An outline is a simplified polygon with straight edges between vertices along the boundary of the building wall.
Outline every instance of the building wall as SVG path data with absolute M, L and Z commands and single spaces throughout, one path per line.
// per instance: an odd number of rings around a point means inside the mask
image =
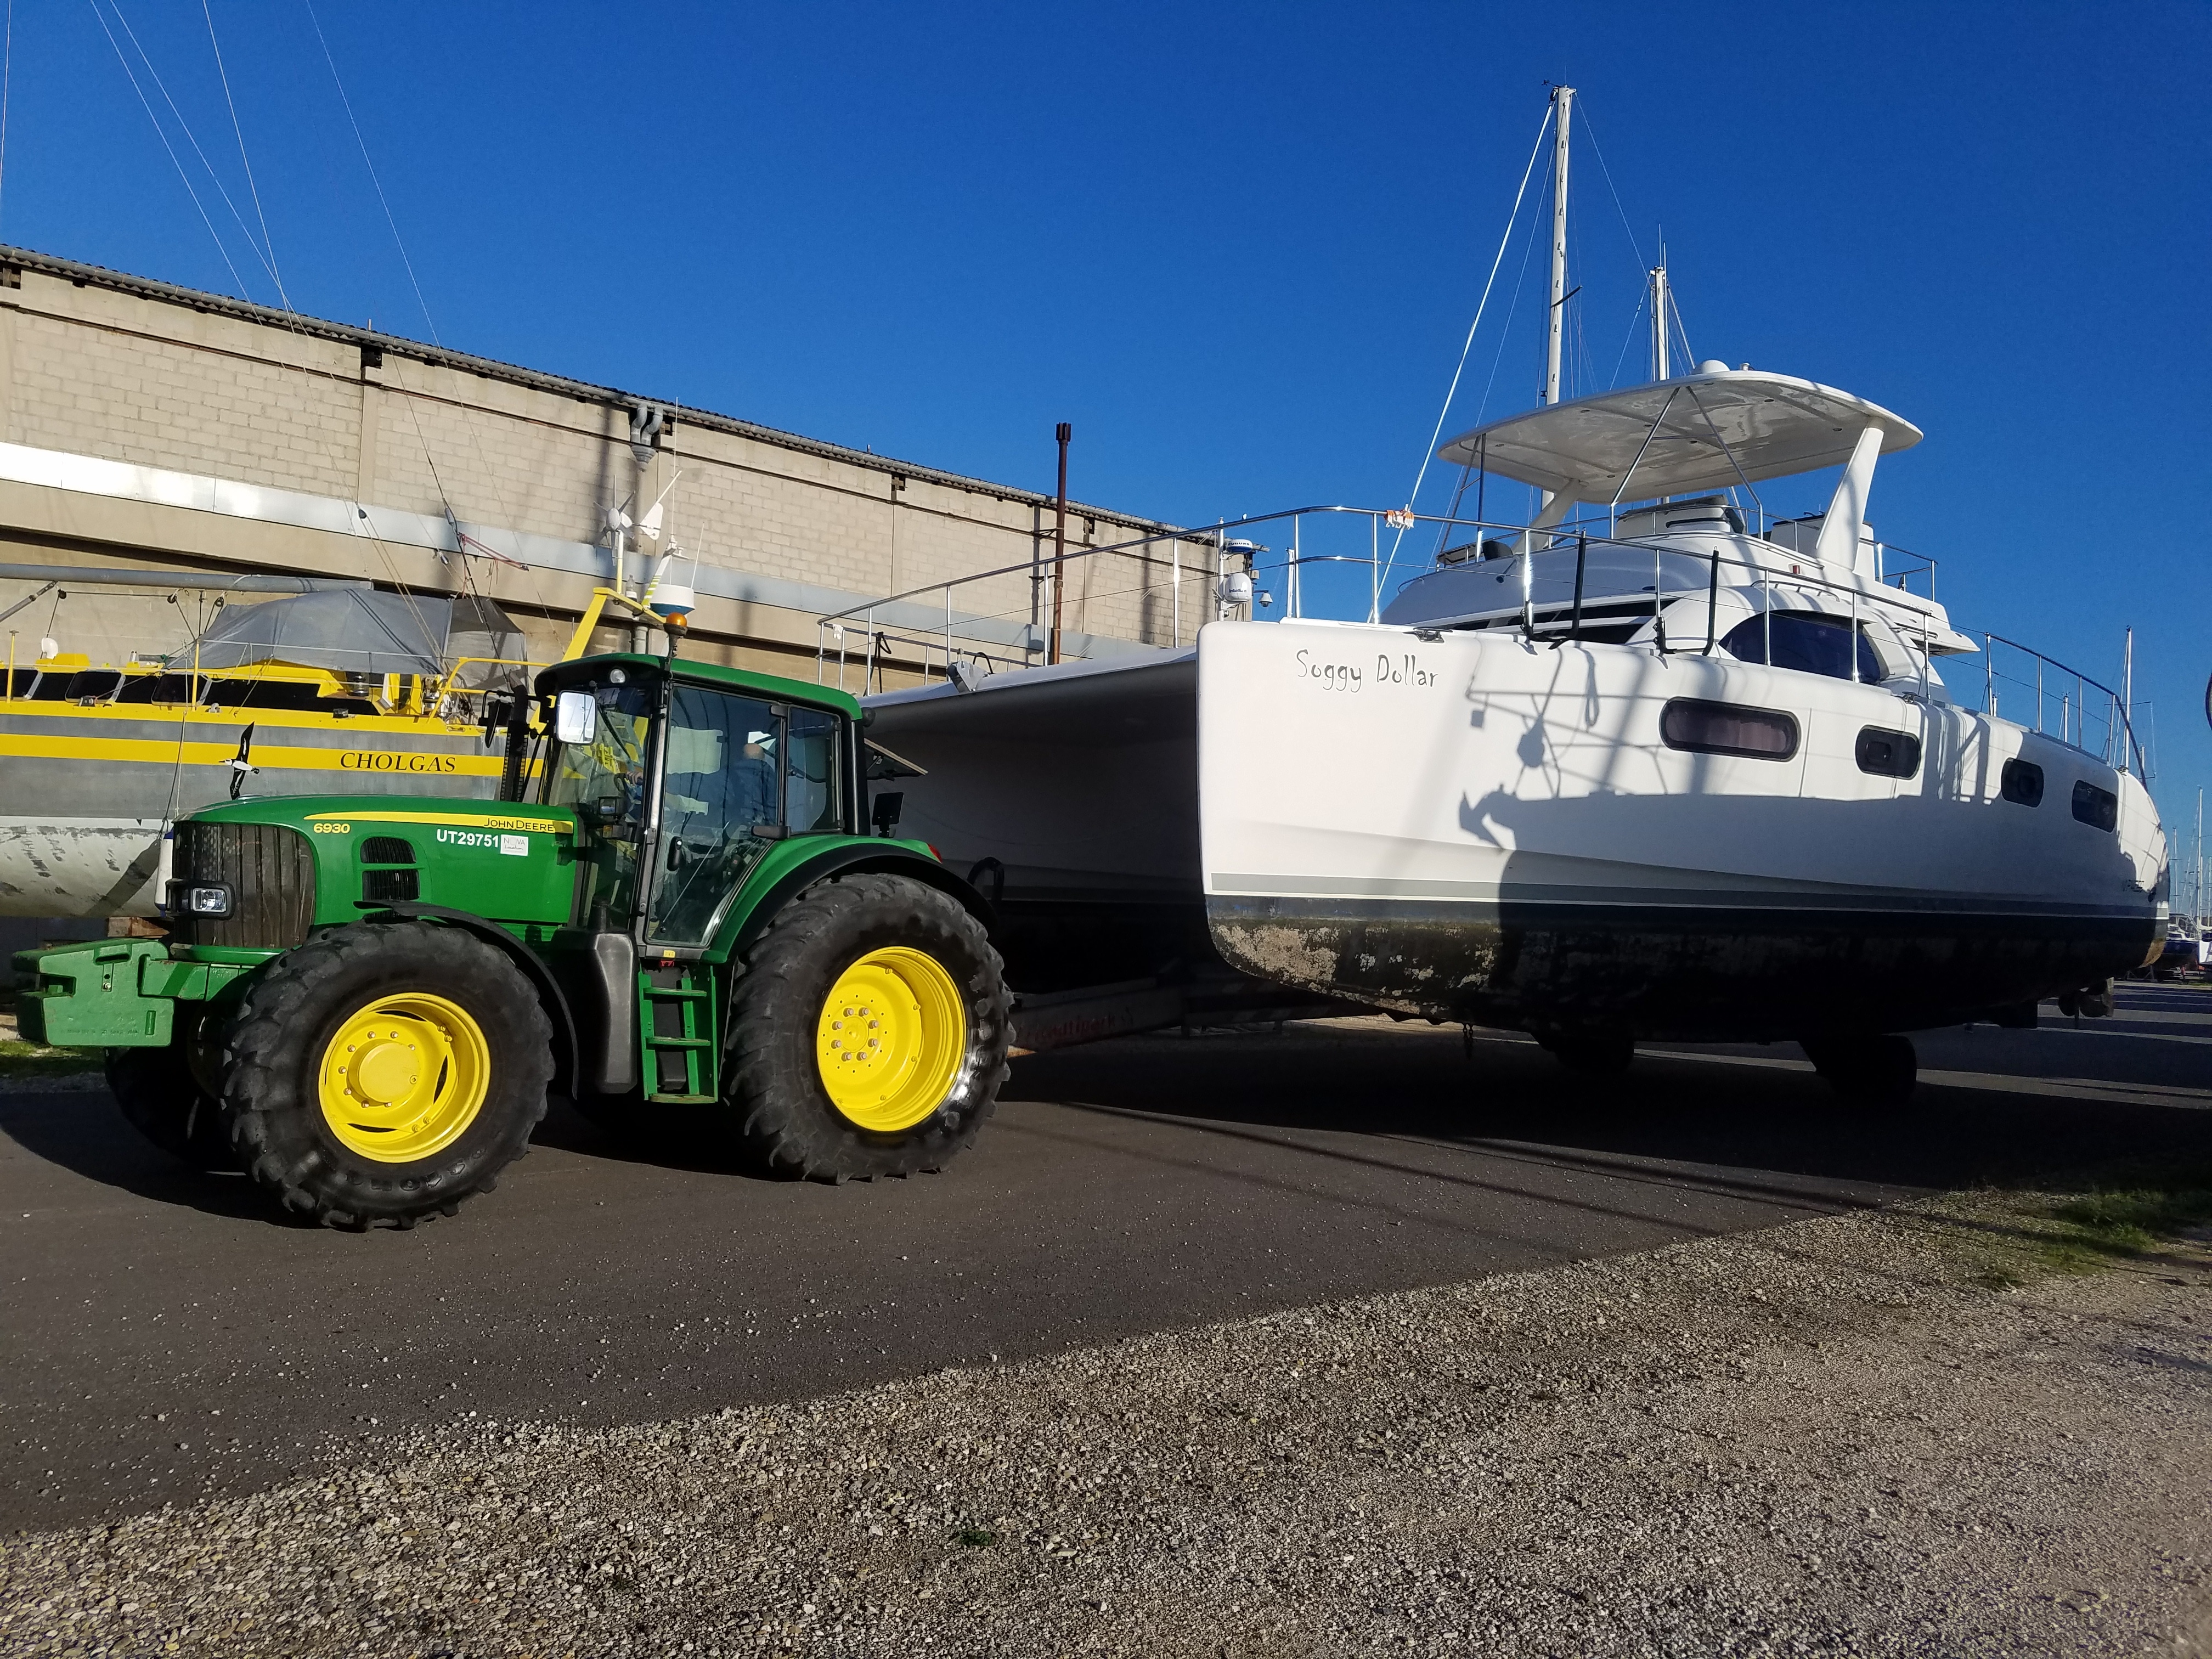
M 1050 559 L 1052 503 L 1033 493 L 830 446 L 659 402 L 667 425 L 646 468 L 631 457 L 630 395 L 21 252 L 0 251 L 0 432 L 9 444 L 343 502 L 362 520 L 350 535 L 178 505 L 0 480 L 0 562 L 138 564 L 353 576 L 449 593 L 471 586 L 507 604 L 532 632 L 533 651 L 555 651 L 605 571 L 564 567 L 517 542 L 521 566 L 380 537 L 378 515 L 415 514 L 510 532 L 577 550 L 604 543 L 609 503 L 667 493 L 668 529 L 704 569 L 783 585 L 770 599 L 702 597 L 693 634 L 699 655 L 811 675 L 822 612 L 992 568 Z M 1072 564 L 1063 611 L 1076 653 L 1173 644 L 1170 559 L 1184 567 L 1183 642 L 1188 641 L 1212 570 L 1210 550 L 1189 542 Z M 111 593 L 85 616 L 88 642 L 105 630 L 114 649 L 165 649 L 137 636 L 184 624 L 185 609 L 153 600 L 135 610 Z M 955 611 L 1027 623 L 1033 586 L 1027 568 L 958 591 Z M 1070 509 L 1070 550 L 1161 532 L 1164 526 L 1087 505 Z M 927 656 L 911 617 L 891 635 L 892 684 L 913 677 Z M 21 596 L 21 585 L 0 580 L 0 608 Z

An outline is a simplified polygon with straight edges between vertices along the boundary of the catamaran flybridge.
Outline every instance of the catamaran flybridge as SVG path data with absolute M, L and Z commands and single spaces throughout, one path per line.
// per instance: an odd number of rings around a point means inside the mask
M 1360 1006 L 1531 1032 L 1575 1066 L 1603 1072 L 1626 1064 L 1638 1039 L 1794 1040 L 1846 1091 L 1876 1097 L 1911 1086 L 1909 1031 L 1981 1019 L 2029 1024 L 2043 997 L 2097 1012 L 2112 977 L 2156 954 L 2166 937 L 2166 846 L 2120 696 L 2033 653 L 2033 719 L 2002 715 L 1994 636 L 1967 637 L 1872 533 L 1866 513 L 1877 460 L 1918 442 L 1918 428 L 1876 404 L 1802 378 L 1706 362 L 1656 381 L 1561 402 L 1555 329 L 1547 406 L 1478 427 L 1437 451 L 1486 483 L 1510 480 L 1541 491 L 1541 510 L 1525 526 L 1447 515 L 1437 562 L 1361 622 L 1222 620 L 1157 658 L 948 676 L 945 683 L 872 697 L 875 739 L 906 763 L 902 822 L 998 896 L 1011 980 L 1048 1009 L 1079 983 L 1122 980 L 1121 1000 L 1092 994 L 1089 1030 L 1183 1017 L 1202 998 Z M 1761 483 L 1833 467 L 1841 471 L 1825 513 L 1777 522 L 1759 504 Z M 1965 660 L 1981 708 L 1954 697 L 1943 667 Z M 1340 508 L 1269 516 L 1299 529 Z

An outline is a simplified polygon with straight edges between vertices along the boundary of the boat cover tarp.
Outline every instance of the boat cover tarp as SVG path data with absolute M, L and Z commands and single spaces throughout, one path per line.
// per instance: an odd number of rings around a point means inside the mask
M 520 658 L 523 653 L 521 632 L 498 606 L 474 595 L 454 599 L 360 588 L 317 592 L 255 605 L 226 606 L 200 640 L 197 659 L 202 670 L 238 667 L 273 661 L 350 673 L 436 675 L 459 658 Z M 463 684 L 503 684 L 521 672 L 471 665 L 462 672 Z
M 1881 427 L 1884 453 L 1911 447 L 1923 435 L 1917 427 L 1887 410 L 1833 387 L 1764 371 L 1721 370 L 1620 389 L 1509 416 L 1452 439 L 1437 450 L 1439 458 L 1594 504 L 1700 493 L 1845 463 L 1866 426 Z

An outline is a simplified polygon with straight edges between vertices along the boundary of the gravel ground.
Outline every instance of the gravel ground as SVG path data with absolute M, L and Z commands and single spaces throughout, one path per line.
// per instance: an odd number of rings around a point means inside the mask
M 2189 1243 L 2098 1274 L 2001 1291 L 1977 1279 L 1977 1255 L 2002 1217 L 1953 1209 L 1838 1217 L 1586 1265 L 1300 1310 L 1006 1366 L 953 1370 L 814 1402 L 610 1431 L 464 1419 L 374 1466 L 257 1495 L 0 1542 L 0 1650 L 10 1655 L 652 1656 L 686 1654 L 2212 1654 L 2212 1249 Z

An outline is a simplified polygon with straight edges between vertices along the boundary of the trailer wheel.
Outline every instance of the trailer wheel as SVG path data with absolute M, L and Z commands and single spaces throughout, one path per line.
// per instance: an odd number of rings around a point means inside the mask
M 777 915 L 750 952 L 736 987 L 723 1103 L 740 1152 L 775 1174 L 836 1182 L 937 1170 L 971 1143 L 993 1109 L 1006 1067 L 1012 1017 L 1000 960 L 978 922 L 951 896 L 915 880 L 878 872 L 832 878 L 799 895 Z
M 1911 1097 L 1917 1085 L 1917 1055 L 1911 1040 L 1899 1035 L 1805 1039 L 1800 1043 L 1807 1057 L 1844 1100 L 1869 1106 L 1900 1105 Z
M 106 1077 L 125 1118 L 150 1143 L 169 1156 L 202 1170 L 236 1170 L 237 1164 L 222 1125 L 216 1103 L 202 1090 L 188 1066 L 181 1042 L 161 1048 L 123 1048 L 107 1049 L 105 1059 Z
M 1635 1051 L 1633 1038 L 1626 1032 L 1583 1030 L 1571 1032 L 1548 1032 L 1538 1036 L 1539 1043 L 1555 1056 L 1571 1073 L 1594 1077 L 1615 1077 L 1626 1073 L 1633 1062 Z
M 220 1101 L 231 1145 L 252 1176 L 297 1214 L 326 1224 L 358 1230 L 380 1222 L 407 1228 L 495 1185 L 497 1173 L 522 1153 L 544 1111 L 553 1067 L 550 1025 L 532 986 L 499 949 L 462 931 L 413 921 L 341 927 L 274 960 L 252 980 L 221 1045 Z

